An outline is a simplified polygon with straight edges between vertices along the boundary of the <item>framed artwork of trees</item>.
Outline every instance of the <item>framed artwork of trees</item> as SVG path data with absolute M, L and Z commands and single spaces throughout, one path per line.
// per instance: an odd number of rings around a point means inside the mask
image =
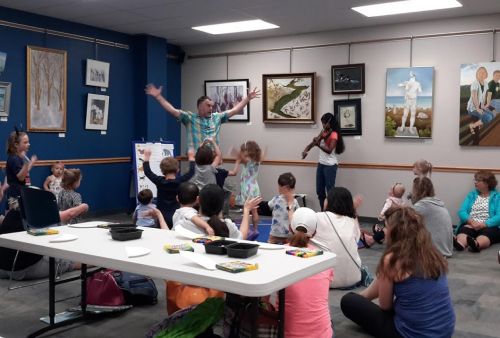
M 67 51 L 31 46 L 27 46 L 27 121 L 28 131 L 33 132 L 62 132 L 66 131 L 66 98 L 67 76 Z

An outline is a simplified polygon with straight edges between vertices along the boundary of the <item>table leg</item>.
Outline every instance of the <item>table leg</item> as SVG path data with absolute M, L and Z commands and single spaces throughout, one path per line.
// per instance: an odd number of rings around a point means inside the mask
M 55 272 L 55 260 L 52 256 L 49 259 L 49 324 L 54 326 L 55 310 L 55 277 L 56 279 Z
M 279 303 L 279 307 L 278 311 L 279 319 L 278 336 L 279 338 L 283 338 L 284 336 L 284 331 L 285 311 L 285 289 L 281 289 L 278 293 Z
M 82 263 L 81 268 L 81 277 L 80 275 L 81 281 L 81 307 L 82 315 L 85 319 L 87 312 L 86 314 L 87 304 L 87 294 L 86 289 L 87 289 L 86 285 L 87 273 L 87 265 Z

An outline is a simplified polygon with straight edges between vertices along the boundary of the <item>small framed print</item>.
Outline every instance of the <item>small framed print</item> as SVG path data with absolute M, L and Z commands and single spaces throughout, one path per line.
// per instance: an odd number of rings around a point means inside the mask
M 351 99 L 347 100 L 334 100 L 334 108 L 335 116 L 338 120 L 340 128 L 342 135 L 362 135 L 361 114 L 361 99 Z
M 9 115 L 10 105 L 11 87 L 11 83 L 9 82 L 0 82 L 0 117 L 8 117 Z
M 90 59 L 87 59 L 86 74 L 86 85 L 91 86 L 101 87 L 108 88 L 109 84 L 109 72 L 110 64 L 108 63 Z
M 92 94 L 88 94 L 87 105 L 86 120 L 86 124 L 85 128 L 92 130 L 107 130 L 108 117 L 109 101 L 109 96 L 104 95 Z
M 238 80 L 209 80 L 205 81 L 205 95 L 211 98 L 214 104 L 213 112 L 223 112 L 231 109 L 240 102 L 247 96 L 249 85 L 249 79 L 240 79 Z M 249 119 L 250 109 L 249 111 L 250 104 L 247 104 L 240 114 L 235 115 L 230 118 L 229 121 L 249 122 L 250 118 Z
M 365 91 L 365 63 L 359 64 L 335 65 L 331 66 L 332 78 L 332 95 L 349 94 L 363 94 Z

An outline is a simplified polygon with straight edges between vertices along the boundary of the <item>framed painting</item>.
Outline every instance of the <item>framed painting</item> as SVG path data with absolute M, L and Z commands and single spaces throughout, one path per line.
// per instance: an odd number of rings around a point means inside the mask
M 314 108 L 314 101 L 315 93 L 314 89 L 315 83 L 315 73 L 294 73 L 289 74 L 263 74 L 263 123 L 283 123 L 306 124 L 313 124 L 315 111 Z
M 62 50 L 58 50 L 32 46 L 27 46 L 27 121 L 28 131 L 35 132 L 62 132 L 66 131 L 66 98 L 67 76 L 67 52 Z
M 334 115 L 337 120 L 339 124 L 342 135 L 362 135 L 361 103 L 361 99 L 350 99 L 348 100 L 334 100 Z
M 9 115 L 10 105 L 11 87 L 11 83 L 7 82 L 0 82 L 0 117 L 8 117 Z
M 101 87 L 108 88 L 109 84 L 109 72 L 110 64 L 108 63 L 90 59 L 87 59 L 86 70 L 86 85 L 91 86 Z
M 391 68 L 387 69 L 385 109 L 385 121 L 384 125 L 386 137 L 403 138 L 431 138 L 432 134 L 433 106 L 433 83 L 434 67 L 410 67 L 408 68 Z
M 5 66 L 7 57 L 7 54 L 4 52 L 0 52 L 0 74 L 5 70 Z
M 231 109 L 245 98 L 248 92 L 249 86 L 249 79 L 239 79 L 237 80 L 209 80 L 205 81 L 205 95 L 211 98 L 214 104 L 213 112 L 223 112 Z M 247 122 L 250 120 L 249 115 L 250 113 L 249 104 L 247 104 L 241 113 L 230 118 L 229 121 L 234 121 Z
M 107 130 L 108 117 L 109 103 L 109 96 L 104 95 L 92 94 L 88 94 L 87 103 L 86 122 L 85 129 L 94 130 Z
M 331 66 L 332 80 L 332 95 L 351 94 L 361 94 L 365 93 L 365 63 L 359 64 L 335 65 Z
M 460 68 L 460 94 L 459 117 L 459 145 L 464 146 L 500 146 L 500 62 L 483 62 L 472 64 L 462 64 Z

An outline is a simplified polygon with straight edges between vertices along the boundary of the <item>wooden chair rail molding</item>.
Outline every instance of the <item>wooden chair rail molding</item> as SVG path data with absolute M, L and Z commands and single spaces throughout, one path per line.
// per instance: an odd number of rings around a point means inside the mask
M 341 168 L 365 169 L 384 170 L 397 170 L 410 171 L 413 165 L 392 164 L 374 163 L 340 163 Z M 127 163 L 131 163 L 131 157 L 112 157 L 110 158 L 69 159 L 62 160 L 65 165 L 83 165 L 106 164 Z M 500 168 L 482 168 L 462 167 L 440 166 L 433 167 L 433 172 L 467 173 L 474 173 L 480 169 L 491 171 L 495 174 L 500 174 Z M 296 166 L 315 167 L 318 163 L 314 161 L 292 160 L 264 160 L 262 164 L 280 166 Z M 40 160 L 36 162 L 35 166 L 50 166 L 57 160 Z M 233 158 L 224 158 L 224 162 L 229 163 L 234 163 L 235 159 Z M 181 161 L 187 161 L 187 156 L 180 156 L 176 158 Z M 6 162 L 1 160 L 0 165 L 1 168 L 5 168 Z
M 367 169 L 390 170 L 397 170 L 410 171 L 414 165 L 391 164 L 374 163 L 340 163 L 340 168 Z M 500 168 L 484 168 L 462 167 L 440 166 L 436 166 L 431 169 L 434 172 L 469 173 L 474 173 L 479 170 L 488 170 L 495 174 L 500 174 Z M 297 166 L 316 167 L 318 162 L 313 161 L 295 160 L 264 160 L 262 164 L 281 166 Z M 234 163 L 235 159 L 233 158 L 224 158 L 224 162 L 229 163 Z M 176 159 L 183 161 L 187 161 L 187 156 L 180 156 Z
M 83 165 L 104 164 L 127 163 L 131 163 L 131 157 L 113 157 L 111 158 L 99 158 L 77 159 L 66 159 L 60 160 L 66 165 Z M 58 160 L 38 160 L 35 164 L 35 166 L 50 166 Z M 6 164 L 6 161 L 0 161 L 0 168 L 5 168 Z

